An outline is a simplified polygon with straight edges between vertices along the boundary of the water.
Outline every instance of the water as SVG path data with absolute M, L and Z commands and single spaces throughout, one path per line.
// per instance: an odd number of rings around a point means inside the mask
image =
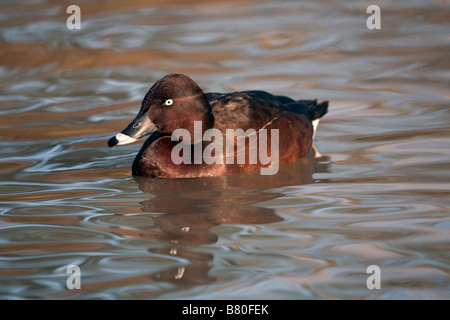
M 449 2 L 442 0 L 381 2 L 381 30 L 369 30 L 366 26 L 368 2 L 354 1 L 251 1 L 243 2 L 221 1 L 164 2 L 130 1 L 78 2 L 81 9 L 81 30 L 66 29 L 66 6 L 59 2 L 46 0 L 17 4 L 14 0 L 0 3 L 0 298 L 5 299 L 357 299 L 450 299 L 449 140 L 450 19 Z M 282 167 L 276 176 L 245 174 L 218 178 L 171 181 L 133 178 L 129 170 L 140 143 L 108 149 L 106 140 L 129 124 L 149 86 L 168 72 L 183 72 L 197 81 L 206 92 L 260 89 L 297 98 L 330 100 L 330 112 L 319 125 L 315 145 L 319 153 Z M 81 268 L 81 290 L 69 290 L 66 285 L 70 264 Z M 381 289 L 367 289 L 369 265 L 380 266 Z

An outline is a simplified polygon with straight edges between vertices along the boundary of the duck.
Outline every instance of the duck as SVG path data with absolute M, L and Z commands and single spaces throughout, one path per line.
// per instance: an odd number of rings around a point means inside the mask
M 138 114 L 124 129 L 108 140 L 108 147 L 133 143 L 144 137 L 148 137 L 137 154 L 132 165 L 132 176 L 138 176 L 160 178 L 189 178 L 212 177 L 242 172 L 260 170 L 261 175 L 276 174 L 280 165 L 303 158 L 311 150 L 318 123 L 328 111 L 328 100 L 318 103 L 317 100 L 295 100 L 286 96 L 273 94 L 260 90 L 241 91 L 228 93 L 204 92 L 197 83 L 185 74 L 171 73 L 154 83 L 143 98 Z

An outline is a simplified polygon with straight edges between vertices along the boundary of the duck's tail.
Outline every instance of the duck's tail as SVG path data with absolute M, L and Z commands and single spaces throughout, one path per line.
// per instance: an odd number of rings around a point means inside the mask
M 314 137 L 320 120 L 328 111 L 329 102 L 327 101 L 322 102 L 317 104 L 317 100 L 299 100 L 292 103 L 287 104 L 291 110 L 291 111 L 299 113 L 304 114 L 309 117 L 312 122 L 313 126 L 313 137 Z
M 312 121 L 313 127 L 313 137 L 314 139 L 315 135 L 320 119 L 328 112 L 328 108 L 329 102 L 325 101 L 319 104 L 316 103 L 311 109 L 308 115 L 309 115 Z

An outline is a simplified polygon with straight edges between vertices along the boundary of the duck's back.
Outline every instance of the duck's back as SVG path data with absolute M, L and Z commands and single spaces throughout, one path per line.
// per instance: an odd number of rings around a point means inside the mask
M 223 94 L 217 93 L 207 93 L 206 96 L 210 103 L 214 117 L 214 127 L 224 132 L 227 129 L 241 129 L 246 130 L 250 128 L 257 129 L 262 128 L 282 112 L 289 109 L 275 96 L 263 91 L 245 91 L 239 92 Z M 293 103 L 294 100 L 286 98 Z
M 240 128 L 244 130 L 251 128 L 256 130 L 261 129 L 283 112 L 290 112 L 304 115 L 311 121 L 321 118 L 327 112 L 328 102 L 326 101 L 320 104 L 315 100 L 294 100 L 286 96 L 274 95 L 264 91 L 242 91 L 244 92 L 224 93 L 206 93 L 206 98 L 209 100 L 215 120 L 214 127 L 224 132 L 227 129 L 236 129 Z

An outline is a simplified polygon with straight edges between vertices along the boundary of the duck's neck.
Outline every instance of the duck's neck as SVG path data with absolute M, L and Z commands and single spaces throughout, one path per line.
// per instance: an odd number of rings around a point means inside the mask
M 201 107 L 201 113 L 200 118 L 195 121 L 201 121 L 202 123 L 202 136 L 206 130 L 211 129 L 214 127 L 214 116 L 212 112 L 212 108 L 209 102 L 204 94 L 203 93 L 200 99 Z
M 209 112 L 203 115 L 202 122 L 203 132 L 214 127 L 214 117 L 212 113 L 213 112 Z
M 213 128 L 214 126 L 214 118 L 212 114 L 208 113 L 209 114 L 204 114 L 200 119 L 193 121 L 192 126 L 190 130 L 188 130 L 192 139 L 190 143 L 194 144 L 202 143 L 204 135 L 206 131 Z

